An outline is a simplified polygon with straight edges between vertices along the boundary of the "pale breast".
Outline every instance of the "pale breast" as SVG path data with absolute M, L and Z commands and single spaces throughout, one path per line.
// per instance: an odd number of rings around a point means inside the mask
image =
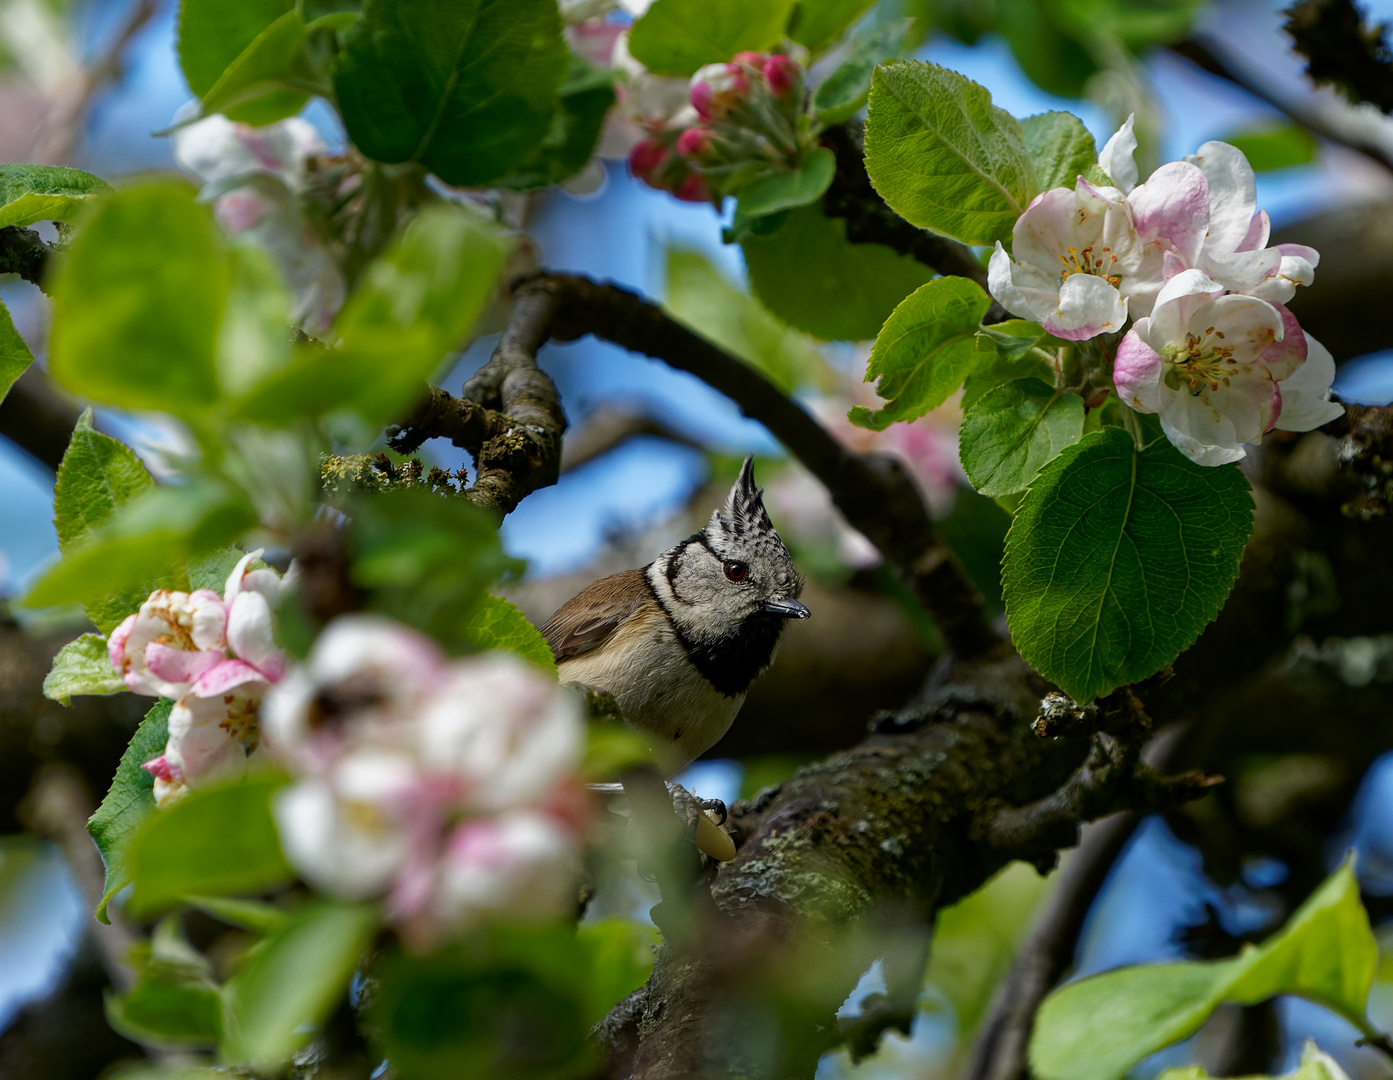
M 662 611 L 629 617 L 600 648 L 564 660 L 557 666 L 562 681 L 578 681 L 607 691 L 614 696 L 626 718 L 639 730 L 654 736 L 652 746 L 660 767 L 666 776 L 680 769 L 718 741 L 726 733 L 743 703 L 744 693 L 731 697 L 719 693 L 691 661 Z

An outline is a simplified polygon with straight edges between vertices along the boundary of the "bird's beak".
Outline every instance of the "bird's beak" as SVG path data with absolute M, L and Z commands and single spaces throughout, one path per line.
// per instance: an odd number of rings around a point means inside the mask
M 783 618 L 804 619 L 810 617 L 810 611 L 800 602 L 790 598 L 784 599 L 764 601 L 763 611 Z

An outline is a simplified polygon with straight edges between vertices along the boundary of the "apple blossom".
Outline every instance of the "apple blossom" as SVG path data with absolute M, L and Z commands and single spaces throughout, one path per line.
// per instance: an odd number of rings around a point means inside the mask
M 310 161 L 326 152 L 318 132 L 307 122 L 296 117 L 261 127 L 232 122 L 220 114 L 177 127 L 173 137 L 176 161 L 204 181 L 199 197 L 212 202 L 220 224 L 230 235 L 242 235 L 271 255 L 291 289 L 293 300 L 292 321 L 314 336 L 328 330 L 346 295 L 346 281 L 333 255 L 301 209 L 300 200 L 311 183 Z
M 467 929 L 490 917 L 505 916 L 513 920 L 540 921 L 574 909 L 580 864 L 580 846 L 577 834 L 554 816 L 537 810 L 520 810 L 489 818 L 467 820 L 450 831 L 439 857 L 433 860 L 423 888 L 397 890 L 388 900 L 389 915 L 401 924 L 408 941 L 426 946 L 446 931 Z
M 1246 455 L 1241 443 L 1257 443 L 1273 426 L 1292 431 L 1310 430 L 1340 414 L 1340 408 L 1328 401 L 1329 379 L 1335 374 L 1327 353 L 1304 334 L 1286 309 L 1255 297 L 1229 293 L 1199 269 L 1178 272 L 1161 289 L 1151 316 L 1139 319 L 1121 342 L 1114 363 L 1114 381 L 1121 401 L 1137 411 L 1158 414 L 1167 438 L 1190 459 L 1206 467 L 1235 461 Z M 1304 366 L 1313 362 L 1311 370 L 1297 379 Z M 1290 383 L 1291 394 L 1284 394 L 1283 384 Z
M 1144 265 L 1136 276 L 1120 286 L 1133 318 L 1149 314 L 1162 284 L 1184 269 L 1200 269 L 1228 291 L 1245 293 L 1278 303 L 1290 301 L 1298 285 L 1311 284 L 1320 255 L 1305 245 L 1285 244 L 1267 248 L 1271 222 L 1266 212 L 1256 207 L 1256 175 L 1243 153 L 1232 145 L 1216 141 L 1205 142 L 1196 154 L 1160 167 L 1144 184 L 1137 185 L 1138 172 L 1133 156 L 1137 146 L 1130 116 L 1099 154 L 1099 165 L 1128 200 L 1144 250 Z
M 261 709 L 266 750 L 293 771 L 297 782 L 277 796 L 274 811 L 287 857 L 305 879 L 324 891 L 352 898 L 384 897 L 388 914 L 412 944 L 423 945 L 495 913 L 535 919 L 560 915 L 573 904 L 585 795 L 576 775 L 585 743 L 579 701 L 548 677 L 512 653 L 489 653 L 448 663 L 428 639 L 390 620 L 367 614 L 338 618 L 322 632 L 306 662 L 272 690 Z
M 108 653 L 113 666 L 129 690 L 139 694 L 177 698 L 187 692 L 198 677 L 225 659 L 226 612 L 223 599 L 209 590 L 197 590 L 191 594 L 180 591 L 158 590 L 150 594 L 137 613 L 127 617 L 108 637 Z
M 227 580 L 222 598 L 210 590 L 180 591 L 158 590 L 112 632 L 108 640 L 109 659 L 127 687 L 137 693 L 174 699 L 165 753 L 141 766 L 155 777 L 155 798 L 161 805 L 209 777 L 240 774 L 259 745 L 257 710 L 262 693 L 282 677 L 286 663 L 274 640 L 271 608 L 293 575 L 283 578 L 270 568 L 251 568 L 262 552 L 258 550 L 242 556 Z
M 1138 270 L 1142 261 L 1139 241 L 1128 210 L 1116 189 L 1097 188 L 1080 177 L 1074 188 L 1055 188 L 1037 195 L 1014 225 L 1012 256 L 998 242 L 989 263 L 989 291 L 1011 313 L 1040 322 L 1049 333 L 1068 340 L 1081 340 L 1121 329 L 1128 311 L 1118 287 L 1123 277 Z

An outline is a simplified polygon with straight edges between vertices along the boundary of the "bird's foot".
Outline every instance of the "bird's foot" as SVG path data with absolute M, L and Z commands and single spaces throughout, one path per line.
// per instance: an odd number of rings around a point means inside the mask
M 668 782 L 667 787 L 673 801 L 674 810 L 682 822 L 687 835 L 699 850 L 718 861 L 730 861 L 735 855 L 734 843 L 727 832 L 722 828 L 728 817 L 727 807 L 721 800 L 699 798 L 681 785 Z

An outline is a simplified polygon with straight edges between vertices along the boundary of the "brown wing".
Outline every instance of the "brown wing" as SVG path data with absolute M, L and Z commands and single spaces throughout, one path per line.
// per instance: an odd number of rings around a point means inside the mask
M 586 587 L 564 604 L 541 629 L 558 663 L 599 647 L 623 621 L 645 606 L 655 604 L 641 570 L 629 570 L 603 578 Z

